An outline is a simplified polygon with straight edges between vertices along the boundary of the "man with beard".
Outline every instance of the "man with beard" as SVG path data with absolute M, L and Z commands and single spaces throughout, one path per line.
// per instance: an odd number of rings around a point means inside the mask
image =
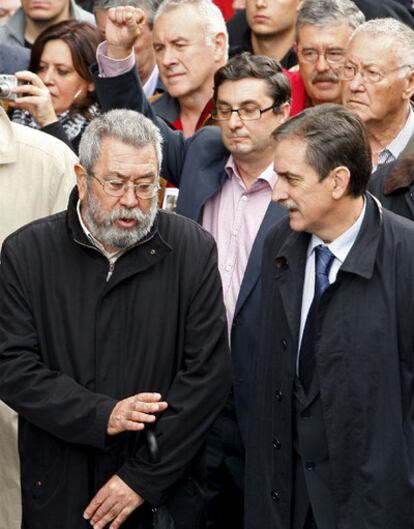
M 192 480 L 195 460 L 208 430 L 224 402 L 229 390 L 229 361 L 225 314 L 213 238 L 194 222 L 156 209 L 162 142 L 160 132 L 149 120 L 131 111 L 121 110 L 102 115 L 89 125 L 80 144 L 80 165 L 76 165 L 77 187 L 72 193 L 67 211 L 27 225 L 7 238 L 2 249 L 0 279 L 0 397 L 20 414 L 19 443 L 22 472 L 23 526 L 27 529 L 49 528 L 52 522 L 61 529 L 119 527 L 139 529 L 152 528 L 161 512 L 175 528 L 195 527 L 192 502 L 197 484 Z
M 292 104 L 291 115 L 294 115 L 305 108 L 323 103 L 341 103 L 342 97 L 342 91 L 339 76 L 339 69 L 343 66 L 347 44 L 352 32 L 365 21 L 364 15 L 351 0 L 305 0 L 300 8 L 296 23 L 296 44 L 295 49 L 298 57 L 299 71 L 287 72 L 292 87 Z

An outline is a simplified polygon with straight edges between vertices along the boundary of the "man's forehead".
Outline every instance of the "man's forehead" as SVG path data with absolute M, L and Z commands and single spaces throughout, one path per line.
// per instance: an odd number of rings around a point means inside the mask
M 128 176 L 133 175 L 140 176 L 148 173 L 157 172 L 157 157 L 155 149 L 153 145 L 149 144 L 138 147 L 123 142 L 113 138 L 103 138 L 101 145 L 101 152 L 96 164 L 100 170 L 106 173 L 117 173 Z
M 378 35 L 374 35 L 362 33 L 357 33 L 350 41 L 347 50 L 347 56 L 352 60 L 357 60 L 365 65 L 369 65 L 373 64 L 387 66 L 394 66 L 398 61 L 396 41 L 392 36 L 384 34 Z
M 199 34 L 201 29 L 204 29 L 204 25 L 201 16 L 194 6 L 188 4 L 184 4 L 173 8 L 163 13 L 155 20 L 153 29 L 154 35 L 160 36 L 167 34 L 169 39 L 188 38 L 194 34 Z M 185 23 L 170 23 L 173 21 L 185 21 Z
M 328 40 L 333 44 L 338 43 L 341 47 L 346 45 L 352 32 L 350 25 L 346 20 L 339 20 L 323 25 L 309 24 L 305 24 L 299 28 L 297 36 L 297 43 L 303 46 L 314 45 L 313 41 L 323 41 Z
M 262 79 L 257 79 L 248 77 L 250 78 L 241 79 L 236 81 L 228 80 L 220 85 L 217 90 L 217 99 L 226 102 L 242 102 L 255 101 L 268 97 L 268 88 L 266 80 Z

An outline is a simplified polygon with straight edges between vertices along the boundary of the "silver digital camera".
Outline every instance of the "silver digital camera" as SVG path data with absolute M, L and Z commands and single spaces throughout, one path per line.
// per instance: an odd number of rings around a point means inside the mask
M 16 99 L 17 95 L 12 92 L 12 88 L 16 87 L 18 84 L 17 78 L 13 75 L 0 75 L 0 99 L 12 100 Z

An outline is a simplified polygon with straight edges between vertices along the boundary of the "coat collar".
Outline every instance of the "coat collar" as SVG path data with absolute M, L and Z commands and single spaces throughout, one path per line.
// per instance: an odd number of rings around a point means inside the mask
M 295 232 L 291 231 L 275 256 L 274 261 L 277 271 L 275 276 L 289 324 L 292 336 L 296 340 L 299 335 L 299 331 L 301 307 L 307 250 L 311 234 L 304 232 Z M 366 207 L 365 216 L 358 236 L 339 272 L 338 276 L 343 273 L 349 273 L 369 279 L 373 276 L 378 246 L 381 234 L 382 218 L 382 207 L 378 200 L 369 193 L 365 193 Z

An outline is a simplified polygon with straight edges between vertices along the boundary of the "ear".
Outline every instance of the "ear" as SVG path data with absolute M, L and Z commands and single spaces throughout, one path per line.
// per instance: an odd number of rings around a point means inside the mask
M 80 200 L 83 201 L 87 194 L 87 174 L 85 170 L 82 165 L 78 164 L 75 164 L 74 169 L 75 169 L 77 186 Z
M 299 0 L 297 4 L 297 11 L 299 11 L 302 6 L 302 5 L 304 1 L 305 0 Z
M 403 99 L 405 100 L 410 99 L 414 92 L 414 69 L 409 72 L 406 78 L 406 85 L 403 94 Z
M 96 90 L 95 83 L 93 82 L 89 82 L 87 88 L 87 92 L 95 92 Z
M 221 61 L 226 60 L 226 55 L 228 39 L 224 32 L 219 32 L 212 38 L 212 42 L 214 47 L 214 58 L 217 63 Z
M 280 120 L 280 124 L 284 123 L 288 119 L 290 114 L 291 106 L 288 102 L 284 102 L 279 108 L 279 110 L 277 114 L 279 116 Z
M 336 200 L 338 200 L 347 194 L 351 175 L 349 169 L 344 166 L 339 166 L 331 171 L 329 178 L 330 179 L 329 184 L 331 187 L 332 197 Z

